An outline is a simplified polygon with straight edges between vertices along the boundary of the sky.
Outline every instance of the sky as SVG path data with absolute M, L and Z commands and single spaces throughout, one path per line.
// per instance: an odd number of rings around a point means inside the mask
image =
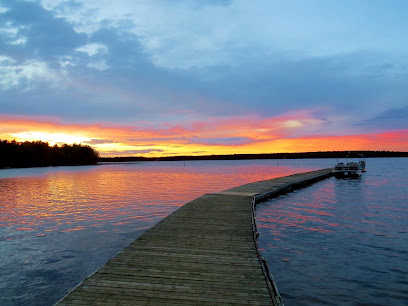
M 50 144 L 79 143 L 92 146 L 103 156 L 158 156 L 358 150 L 408 151 L 408 0 L 346 0 L 342 1 L 326 0 L 245 1 L 211 0 L 146 1 L 130 0 L 0 0 L 0 139 L 23 141 L 42 140 Z

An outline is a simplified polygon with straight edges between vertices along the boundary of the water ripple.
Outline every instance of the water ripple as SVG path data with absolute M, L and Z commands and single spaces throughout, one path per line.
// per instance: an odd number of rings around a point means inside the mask
M 368 171 L 359 180 L 340 180 L 333 178 L 325 180 L 293 193 L 279 197 L 258 205 L 256 216 L 260 234 L 259 241 L 263 255 L 267 259 L 284 301 L 287 305 L 317 305 L 321 304 L 338 305 L 350 304 L 357 305 L 408 305 L 408 235 L 406 235 L 408 226 L 408 188 L 408 177 L 405 171 L 408 167 L 408 159 L 369 159 Z
M 206 193 L 220 191 L 247 183 L 314 169 L 321 168 L 326 161 L 311 161 L 306 165 L 299 161 L 282 161 L 278 167 L 275 160 L 255 161 L 151 162 L 96 166 L 23 169 L 0 169 L 0 234 L 0 305 L 51 305 L 67 293 L 86 277 L 143 232 L 185 203 Z

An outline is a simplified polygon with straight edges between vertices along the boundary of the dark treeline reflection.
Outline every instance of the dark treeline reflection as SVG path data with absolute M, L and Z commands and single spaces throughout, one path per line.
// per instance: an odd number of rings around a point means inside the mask
M 0 168 L 4 168 L 9 167 L 13 168 L 20 167 L 34 167 L 51 166 L 74 165 L 85 165 L 96 164 L 98 161 L 99 153 L 89 146 L 86 145 L 76 144 L 71 145 L 65 144 L 61 146 L 56 145 L 51 147 L 48 143 L 40 141 L 28 142 L 18 142 L 14 141 L 0 140 Z

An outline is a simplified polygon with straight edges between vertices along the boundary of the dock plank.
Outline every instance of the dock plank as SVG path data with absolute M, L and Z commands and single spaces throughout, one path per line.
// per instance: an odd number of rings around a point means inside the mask
M 258 251 L 256 237 L 256 226 L 254 218 L 254 201 L 295 189 L 331 175 L 331 169 L 323 169 L 275 179 L 247 184 L 216 193 L 206 194 L 186 204 L 151 228 L 115 256 L 61 300 L 58 305 L 212 305 L 216 304 L 235 305 L 283 305 L 274 283 Z

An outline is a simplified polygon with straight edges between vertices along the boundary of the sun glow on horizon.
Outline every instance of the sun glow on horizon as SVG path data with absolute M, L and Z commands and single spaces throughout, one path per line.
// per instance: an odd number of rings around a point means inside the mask
M 246 154 L 332 151 L 367 150 L 408 151 L 408 130 L 393 130 L 369 133 L 352 134 L 347 130 L 341 135 L 331 135 L 327 132 L 323 134 L 311 135 L 313 131 L 321 128 L 320 122 L 306 116 L 293 114 L 292 116 L 263 118 L 244 118 L 214 119 L 210 123 L 196 122 L 189 124 L 159 125 L 153 129 L 135 125 L 129 126 L 104 123 L 93 124 L 89 123 L 76 124 L 62 123 L 57 120 L 31 117 L 27 118 L 4 116 L 0 116 L 0 139 L 22 142 L 27 141 L 40 141 L 47 142 L 51 145 L 74 144 L 89 145 L 99 152 L 102 157 L 117 156 L 144 156 L 149 157 Z
M 76 144 L 83 143 L 90 140 L 90 138 L 83 136 L 69 134 L 58 132 L 52 133 L 48 132 L 36 131 L 30 132 L 24 132 L 12 133 L 9 135 L 17 141 L 40 141 L 47 142 L 51 145 L 71 144 L 78 143 Z

